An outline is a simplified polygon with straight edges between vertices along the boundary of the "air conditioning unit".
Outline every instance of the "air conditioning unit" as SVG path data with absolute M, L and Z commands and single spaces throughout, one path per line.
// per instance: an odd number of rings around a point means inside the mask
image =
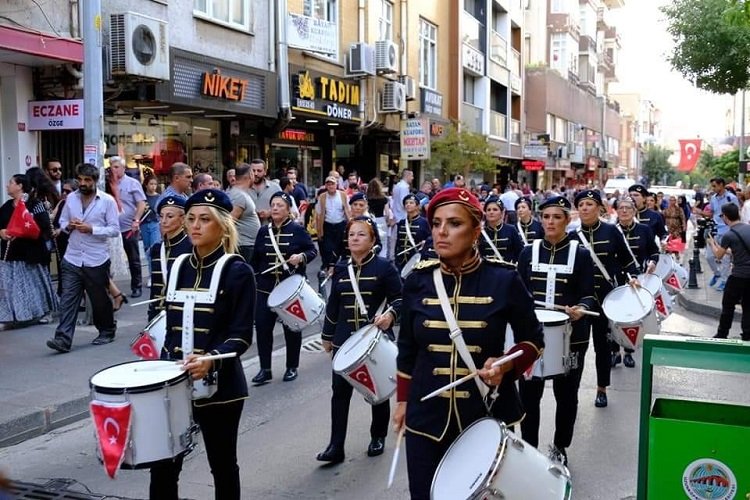
M 110 67 L 112 76 L 122 76 L 129 75 L 160 80 L 170 80 L 168 29 L 167 22 L 132 12 L 126 12 L 119 14 L 111 14 L 110 19 Z
M 375 60 L 376 70 L 380 73 L 394 73 L 398 72 L 398 47 L 392 40 L 381 40 L 375 42 Z
M 575 155 L 577 150 L 577 144 L 574 142 L 569 142 L 567 145 L 568 154 L 571 156 Z
M 372 46 L 365 43 L 355 43 L 350 46 L 348 60 L 348 76 L 374 76 L 376 72 L 375 65 L 375 50 Z
M 399 82 L 404 86 L 405 90 L 406 100 L 409 101 L 415 100 L 417 97 L 417 88 L 415 79 L 410 76 L 406 75 L 401 75 L 399 78 Z
M 381 112 L 387 113 L 398 112 L 405 112 L 406 108 L 406 93 L 404 85 L 398 82 L 389 81 L 385 83 L 381 97 Z

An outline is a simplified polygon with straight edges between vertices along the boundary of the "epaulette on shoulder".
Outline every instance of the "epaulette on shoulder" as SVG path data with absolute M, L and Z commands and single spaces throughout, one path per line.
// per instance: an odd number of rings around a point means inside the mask
M 433 268 L 439 265 L 440 261 L 437 259 L 423 259 L 418 262 L 414 267 L 414 271 L 429 269 Z
M 517 264 L 503 260 L 493 256 L 489 257 L 485 257 L 485 261 L 491 264 L 509 269 L 517 269 Z

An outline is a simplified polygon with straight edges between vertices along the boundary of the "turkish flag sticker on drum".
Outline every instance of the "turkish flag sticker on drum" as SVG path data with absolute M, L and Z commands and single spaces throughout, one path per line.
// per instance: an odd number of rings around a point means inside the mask
M 637 325 L 632 327 L 626 327 L 622 329 L 623 332 L 626 337 L 631 343 L 633 347 L 635 347 L 638 336 L 640 329 Z
M 305 314 L 304 310 L 300 301 L 300 299 L 297 299 L 291 303 L 286 309 L 289 313 L 299 318 L 303 321 L 307 322 L 308 321 Z
M 159 359 L 159 354 L 155 344 L 149 333 L 144 331 L 137 336 L 131 344 L 131 350 L 134 354 L 142 359 L 147 360 Z
M 366 364 L 362 364 L 361 366 L 354 371 L 348 374 L 349 377 L 359 384 L 363 386 L 371 392 L 372 394 L 376 394 L 376 390 L 373 379 L 370 374 Z
M 661 294 L 660 294 L 655 297 L 655 303 L 656 309 L 658 313 L 665 317 L 669 316 L 669 313 L 664 302 L 663 298 Z
M 122 463 L 129 439 L 131 419 L 131 403 L 111 403 L 95 400 L 90 403 L 90 410 L 96 433 L 98 443 L 105 470 L 109 477 L 114 479 L 117 471 Z
M 682 289 L 682 287 L 680 283 L 676 273 L 671 273 L 669 277 L 667 278 L 666 283 L 678 291 Z

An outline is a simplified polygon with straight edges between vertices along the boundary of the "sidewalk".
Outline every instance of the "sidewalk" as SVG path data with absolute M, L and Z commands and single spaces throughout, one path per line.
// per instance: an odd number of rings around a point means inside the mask
M 699 288 L 693 289 L 688 288 L 681 294 L 677 295 L 677 302 L 683 307 L 689 311 L 709 317 L 714 318 L 717 326 L 721 311 L 722 293 L 709 286 L 709 282 L 714 275 L 708 265 L 703 250 L 700 255 L 701 268 L 703 272 L 697 275 L 697 283 Z M 734 322 L 739 322 L 741 318 L 741 311 L 736 309 L 734 317 Z M 686 255 L 685 262 L 685 267 L 689 270 L 688 260 Z M 730 332 L 730 336 L 736 336 L 736 332 Z

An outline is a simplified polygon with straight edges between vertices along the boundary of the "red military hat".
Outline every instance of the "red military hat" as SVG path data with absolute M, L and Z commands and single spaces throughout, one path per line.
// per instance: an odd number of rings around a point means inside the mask
M 471 192 L 463 188 L 454 188 L 441 189 L 431 200 L 427 206 L 427 211 L 426 213 L 428 222 L 431 226 L 436 209 L 441 206 L 453 203 L 459 203 L 466 207 L 470 214 L 478 220 L 481 220 L 483 212 L 481 203 Z

